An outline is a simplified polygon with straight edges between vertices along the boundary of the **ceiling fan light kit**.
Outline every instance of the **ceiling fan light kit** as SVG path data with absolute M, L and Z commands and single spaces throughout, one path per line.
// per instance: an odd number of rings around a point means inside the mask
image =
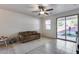
M 40 14 L 44 14 L 44 11 L 40 11 Z
M 52 9 L 46 9 L 46 6 L 40 5 L 37 6 L 38 10 L 39 9 L 38 13 L 39 11 L 38 15 L 49 15 L 48 11 L 52 11 L 54 9 L 50 8 Z M 38 11 L 34 11 L 32 12 L 36 12 Z

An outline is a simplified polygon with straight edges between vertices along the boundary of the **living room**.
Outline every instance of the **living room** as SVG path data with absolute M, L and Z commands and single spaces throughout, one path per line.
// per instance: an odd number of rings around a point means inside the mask
M 1 4 L 0 7 L 0 54 L 74 54 L 78 53 L 76 52 L 76 48 L 77 40 L 76 42 L 77 36 L 78 35 L 74 33 L 78 32 L 78 22 L 77 24 L 78 20 L 79 8 L 79 4 L 70 4 L 72 5 L 66 4 Z M 59 21 L 63 19 L 65 21 Z M 71 21 L 67 21 L 69 20 L 73 20 Z M 71 38 L 73 37 L 74 39 Z M 67 18 L 68 20 L 66 20 Z M 75 18 L 75 22 L 74 20 Z

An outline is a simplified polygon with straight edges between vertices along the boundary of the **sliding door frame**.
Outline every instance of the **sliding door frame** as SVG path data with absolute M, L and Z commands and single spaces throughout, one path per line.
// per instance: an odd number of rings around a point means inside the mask
M 56 38 L 61 40 L 68 41 L 76 43 L 76 41 L 67 40 L 66 37 L 65 35 L 65 38 L 66 39 L 58 38 L 57 37 L 57 19 L 60 18 L 64 17 L 65 19 L 65 34 L 66 36 L 66 17 L 77 15 L 78 17 L 77 16 L 78 20 L 78 33 L 79 31 L 79 14 L 72 14 L 74 15 L 70 15 L 58 17 L 56 19 Z

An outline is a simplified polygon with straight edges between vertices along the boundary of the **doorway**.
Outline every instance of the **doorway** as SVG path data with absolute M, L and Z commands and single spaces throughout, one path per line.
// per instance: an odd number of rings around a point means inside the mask
M 57 38 L 70 41 L 76 42 L 76 35 L 77 37 L 76 33 L 78 30 L 78 15 L 72 15 L 74 16 L 69 16 L 58 18 L 57 19 Z

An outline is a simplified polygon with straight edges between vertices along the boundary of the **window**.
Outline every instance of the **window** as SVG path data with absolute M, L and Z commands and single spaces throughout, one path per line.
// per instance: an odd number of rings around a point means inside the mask
M 50 30 L 51 28 L 51 20 L 47 20 L 45 21 L 46 29 L 46 30 Z

